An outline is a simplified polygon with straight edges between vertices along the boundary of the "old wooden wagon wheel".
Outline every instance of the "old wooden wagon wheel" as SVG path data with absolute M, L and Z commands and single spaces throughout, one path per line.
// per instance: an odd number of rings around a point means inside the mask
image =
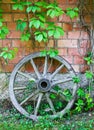
M 10 78 L 9 89 L 10 97 L 13 104 L 18 111 L 27 117 L 31 119 L 36 120 L 40 117 L 46 115 L 47 115 L 51 118 L 53 118 L 64 115 L 72 106 L 74 102 L 77 88 L 77 84 L 73 83 L 73 77 L 77 76 L 76 75 L 73 69 L 69 63 L 64 59 L 62 57 L 58 56 L 51 58 L 49 55 L 43 56 L 40 55 L 40 52 L 32 54 L 31 54 L 23 58 L 15 67 L 12 73 Z

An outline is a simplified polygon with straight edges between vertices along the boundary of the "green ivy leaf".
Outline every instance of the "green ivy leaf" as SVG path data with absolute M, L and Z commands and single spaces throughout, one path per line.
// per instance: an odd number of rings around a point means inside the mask
M 83 89 L 81 88 L 80 87 L 77 91 L 78 96 L 81 97 L 85 97 L 85 93 Z
M 26 32 L 28 33 L 23 33 L 21 36 L 21 41 L 29 41 L 30 35 L 31 37 L 30 33 Z
M 46 22 L 45 14 L 43 13 L 35 15 L 40 18 L 38 19 L 43 22 Z
M 80 78 L 76 76 L 74 77 L 73 78 L 73 82 L 75 83 L 79 83 L 80 82 Z
M 66 13 L 72 20 L 73 18 L 78 16 L 78 8 L 73 8 L 75 9 L 69 8 L 67 8 L 67 12 Z
M 51 57 L 53 57 L 57 56 L 59 52 L 57 52 L 59 51 L 55 49 L 52 49 L 48 50 L 47 54 Z
M 64 31 L 61 27 L 57 26 L 56 26 L 52 24 L 49 28 L 49 26 L 47 27 L 48 33 L 49 38 L 51 36 L 53 36 L 55 38 L 59 38 L 59 37 L 64 35 Z
M 47 12 L 47 16 L 50 16 L 52 18 L 59 16 L 65 13 L 64 12 L 60 7 L 57 7 L 59 6 L 55 3 L 51 4 L 47 6 L 48 11 Z
M 8 28 L 6 26 L 2 26 L 0 30 L 0 38 L 3 39 L 4 39 L 9 32 Z
M 41 27 L 44 25 L 40 20 L 36 18 L 32 18 L 30 21 L 29 25 L 30 29 L 33 25 L 37 30 L 40 26 Z
M 25 21 L 19 20 L 18 19 L 16 29 L 21 31 L 22 33 L 24 31 L 27 26 L 27 23 Z
M 18 9 L 22 11 L 24 8 L 24 7 L 21 3 L 17 3 L 12 6 L 13 10 L 17 10 Z
M 34 5 L 27 7 L 26 12 L 28 13 L 32 11 L 34 13 L 37 11 L 41 11 L 41 8 L 35 5 Z
M 44 50 L 40 52 L 40 56 L 46 56 L 47 54 L 47 50 Z
M 34 4 L 36 5 L 40 7 L 40 6 L 44 8 L 46 8 L 48 5 L 48 3 L 44 1 L 39 2 L 39 1 Z
M 50 94 L 50 98 L 52 99 L 56 99 L 56 95 L 54 94 Z
M 22 2 L 22 4 L 27 6 L 32 4 L 32 2 L 26 1 L 24 2 Z
M 94 75 L 93 72 L 89 71 L 87 71 L 86 70 L 85 75 L 87 79 L 92 79 Z
M 54 38 L 59 38 L 60 36 L 60 32 L 56 29 L 54 32 Z
M 46 42 L 47 40 L 47 33 L 44 31 L 37 31 L 33 34 L 35 35 L 35 39 L 39 42 L 43 41 Z
M 17 52 L 17 49 L 15 47 L 13 50 L 9 50 L 6 46 L 4 49 L 3 47 L 1 54 L 0 52 L 0 57 L 3 57 L 6 61 L 6 59 L 9 60 L 7 59 L 12 60 L 14 58 Z
M 37 35 L 36 34 L 35 39 L 39 42 L 41 42 L 43 39 L 43 35 L 41 34 Z
M 88 65 L 92 64 L 93 62 L 94 64 L 94 61 L 93 61 L 91 56 L 87 57 L 85 57 L 84 60 L 86 60 Z
M 49 37 L 54 35 L 54 30 L 50 30 L 49 29 L 48 34 Z
M 0 20 L 0 28 L 3 24 Z

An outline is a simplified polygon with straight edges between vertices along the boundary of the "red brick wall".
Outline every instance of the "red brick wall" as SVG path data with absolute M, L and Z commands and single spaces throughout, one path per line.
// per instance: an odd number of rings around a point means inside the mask
M 86 52 L 89 46 L 89 39 L 87 34 L 83 29 L 82 32 L 79 23 L 79 18 L 77 18 L 72 21 L 71 22 L 70 18 L 65 15 L 63 15 L 58 18 L 60 19 L 55 19 L 56 23 L 61 26 L 64 30 L 65 31 L 65 35 L 59 39 L 58 39 L 57 43 L 57 47 L 59 51 L 59 55 L 60 55 L 63 57 L 72 65 L 76 72 L 83 72 L 87 67 L 87 66 L 83 58 L 86 54 Z M 5 40 L 0 40 L 0 47 L 4 47 L 7 46 L 10 48 L 12 48 L 17 47 L 19 51 L 18 51 L 17 55 L 14 60 L 9 61 L 8 65 L 4 65 L 3 67 L 5 67 L 0 71 L 5 71 L 9 72 L 13 70 L 14 65 L 24 56 L 37 51 L 42 50 L 43 50 L 44 44 L 42 43 L 35 43 L 37 44 L 35 48 L 33 48 L 32 43 L 32 41 L 25 42 L 21 42 L 20 39 L 20 32 L 15 30 L 16 24 L 16 20 L 20 19 L 18 18 L 22 18 L 26 17 L 27 19 L 27 16 L 24 11 L 22 12 L 18 11 L 20 10 L 13 11 L 12 8 L 12 4 L 11 0 L 2 0 L 2 3 L 0 3 L 1 6 L 4 11 L 3 14 L 4 12 L 3 16 L 5 20 L 5 25 L 7 25 L 10 31 Z M 65 7 L 75 7 L 77 2 L 77 0 L 58 0 L 59 5 L 63 10 L 67 8 Z M 53 47 L 54 43 L 53 39 L 52 41 L 51 39 L 48 44 L 49 44 L 49 47 Z

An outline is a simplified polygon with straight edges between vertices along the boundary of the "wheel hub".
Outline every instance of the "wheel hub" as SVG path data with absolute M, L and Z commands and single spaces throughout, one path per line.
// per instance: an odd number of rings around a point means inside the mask
M 39 87 L 40 91 L 45 92 L 49 91 L 51 88 L 51 84 L 49 80 L 47 79 L 41 79 L 38 83 L 38 89 Z

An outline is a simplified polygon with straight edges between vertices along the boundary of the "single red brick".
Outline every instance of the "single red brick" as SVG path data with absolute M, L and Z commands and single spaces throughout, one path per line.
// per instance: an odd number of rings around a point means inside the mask
M 60 22 L 71 22 L 71 19 L 67 16 L 64 14 L 60 16 L 59 19 Z
M 22 55 L 27 55 L 33 53 L 33 48 L 24 48 L 24 54 Z
M 79 1 L 75 0 L 68 0 L 68 4 L 71 4 L 69 3 L 74 4 L 72 3 L 77 4 L 75 3 Z
M 68 38 L 71 39 L 80 39 L 81 37 L 81 32 L 79 31 L 76 31 L 72 32 L 68 32 Z
M 48 45 L 48 47 L 54 47 L 54 40 L 49 40 L 49 43 L 47 43 Z
M 76 64 L 80 64 L 78 65 L 85 64 L 86 63 L 83 57 L 79 56 L 74 56 L 74 62 L 72 63 Z
M 72 24 L 64 23 L 63 22 L 63 27 L 64 31 L 72 31 Z
M 12 41 L 12 47 L 19 47 L 17 48 L 22 47 L 27 47 L 26 44 L 28 45 L 28 43 L 27 42 L 23 42 L 20 40 L 15 39 L 13 40 Z
M 27 20 L 27 15 L 23 13 L 17 14 L 17 13 L 13 15 L 14 22 L 15 21 L 16 21 L 20 19 L 21 20 L 25 20 L 23 19 Z
M 25 42 L 25 47 L 30 48 L 35 48 L 37 45 L 39 48 L 39 43 L 31 40 L 27 41 L 29 42 Z
M 3 40 L 2 41 L 2 47 L 11 47 L 11 40 L 5 39 Z
M 23 57 L 24 55 L 24 48 L 18 48 L 17 56 L 19 57 Z
M 91 23 L 91 16 L 90 15 L 86 15 L 84 19 L 86 23 Z
M 73 31 L 77 31 L 81 30 L 82 27 L 81 26 L 79 23 L 73 23 Z
M 87 65 L 80 65 L 80 72 L 84 73 L 86 70 L 89 70 L 89 66 Z
M 6 13 L 11 12 L 11 5 L 9 4 L 1 4 L 1 7 L 4 13 L 6 12 L 8 12 Z
M 21 32 L 19 31 L 10 31 L 10 32 L 7 36 L 7 38 L 12 38 L 10 39 L 16 38 L 20 38 L 21 34 Z
M 59 54 L 59 55 L 63 56 L 62 55 L 64 56 L 67 55 L 67 48 L 58 48 Z
M 77 6 L 74 4 L 59 4 L 59 5 L 62 9 L 62 10 L 66 11 L 66 9 L 70 7 L 71 8 L 73 8 Z M 66 14 L 65 13 L 65 15 L 66 15 Z
M 9 29 L 10 30 L 16 30 L 16 23 L 14 22 L 7 22 L 7 26 Z
M 38 43 L 40 42 L 36 42 L 34 43 L 36 48 L 37 47 L 43 48 L 47 46 L 47 43 L 42 42 Z M 33 45 L 32 43 L 31 46 Z
M 77 54 L 79 56 L 80 55 L 77 48 L 68 48 L 68 55 L 76 56 Z
M 73 48 L 77 48 L 77 40 L 58 40 L 58 47 L 62 47 Z
M 13 3 L 13 1 L 11 0 L 2 0 L 2 3 Z
M 66 4 L 66 0 L 57 0 L 57 3 L 60 4 Z
M 86 54 L 86 49 L 82 48 L 77 49 L 79 48 L 68 48 L 68 55 L 76 56 L 76 55 L 78 56 L 82 55 L 80 56 L 85 56 Z
M 3 14 L 3 19 L 4 17 L 5 22 L 11 22 L 12 20 L 12 14 Z

